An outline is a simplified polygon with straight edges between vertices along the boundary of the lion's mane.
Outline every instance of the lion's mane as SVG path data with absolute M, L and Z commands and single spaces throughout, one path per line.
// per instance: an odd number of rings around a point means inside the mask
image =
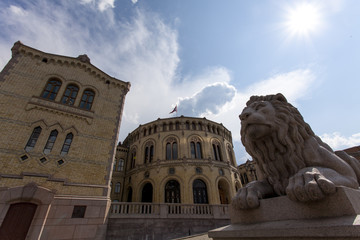
M 305 141 L 311 137 L 315 138 L 319 144 L 332 151 L 329 147 L 320 140 L 314 133 L 296 108 L 290 104 L 282 94 L 275 95 L 259 96 L 252 96 L 247 103 L 247 108 L 252 102 L 265 101 L 270 102 L 274 108 L 276 113 L 274 122 L 273 122 L 271 135 L 263 139 L 255 141 L 246 140 L 245 129 L 241 128 L 241 140 L 247 151 L 258 164 L 259 170 L 263 172 L 265 177 L 273 187 L 276 194 L 281 195 L 286 195 L 285 190 L 288 184 L 288 179 L 300 170 L 306 166 L 305 160 L 303 155 L 304 151 Z

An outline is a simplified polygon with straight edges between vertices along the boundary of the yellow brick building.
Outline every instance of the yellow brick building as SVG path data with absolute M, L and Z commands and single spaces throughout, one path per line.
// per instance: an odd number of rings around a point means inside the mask
M 106 218 L 110 203 L 110 183 L 114 158 L 125 97 L 130 87 L 129 83 L 113 78 L 91 64 L 89 59 L 85 54 L 75 58 L 45 53 L 16 42 L 12 49 L 12 57 L 0 74 L 0 123 L 1 127 L 0 146 L 0 239 L 10 236 L 14 239 L 48 239 L 104 239 L 106 228 Z
M 231 132 L 222 125 L 206 119 L 206 118 L 180 117 L 161 119 L 142 125 L 129 134 L 122 144 L 118 145 L 112 181 L 112 192 L 111 197 L 113 201 L 167 203 L 202 204 L 228 204 L 241 185 L 234 155 Z

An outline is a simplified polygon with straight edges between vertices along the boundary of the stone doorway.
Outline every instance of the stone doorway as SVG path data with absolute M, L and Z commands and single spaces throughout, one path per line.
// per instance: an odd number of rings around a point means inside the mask
M 220 201 L 221 204 L 229 204 L 229 198 L 230 200 L 229 193 L 229 186 L 227 182 L 223 180 L 220 180 L 218 184 L 218 188 Z
M 11 204 L 0 228 L 0 239 L 7 240 L 25 240 L 29 229 L 37 208 L 37 205 L 35 204 L 23 202 L 24 203 L 19 203 Z
M 208 200 L 206 184 L 202 180 L 198 179 L 196 179 L 193 183 L 193 192 L 194 204 L 208 204 Z
M 180 194 L 180 184 L 175 180 L 171 180 L 166 184 L 165 189 L 165 202 L 168 203 L 181 203 Z
M 151 183 L 146 183 L 143 188 L 142 191 L 142 198 L 141 202 L 147 202 L 151 203 L 153 199 L 153 187 Z

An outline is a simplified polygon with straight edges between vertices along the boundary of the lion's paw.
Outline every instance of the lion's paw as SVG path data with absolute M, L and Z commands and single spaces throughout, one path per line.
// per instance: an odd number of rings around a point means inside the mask
M 256 190 L 254 188 L 250 187 L 245 187 L 241 189 L 240 189 L 236 195 L 232 200 L 232 206 L 236 209 L 238 210 L 245 209 L 257 208 L 260 204 L 259 199 L 259 197 Z
M 296 201 L 304 202 L 312 200 L 312 201 L 317 200 L 323 199 L 327 195 L 332 194 L 336 192 L 336 187 L 334 183 L 328 179 L 323 176 L 319 171 L 319 170 L 315 168 L 311 168 L 306 171 L 297 173 L 289 179 L 289 183 L 286 189 L 286 193 L 291 200 Z

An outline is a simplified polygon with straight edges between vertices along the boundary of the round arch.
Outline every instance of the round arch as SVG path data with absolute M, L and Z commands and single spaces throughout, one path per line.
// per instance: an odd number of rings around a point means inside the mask
M 141 202 L 146 202 L 150 203 L 153 202 L 153 195 L 154 197 L 153 191 L 154 187 L 153 189 L 153 184 L 150 183 L 150 182 L 146 182 L 148 183 L 145 183 L 143 187 L 141 189 Z
M 209 203 L 208 192 L 208 187 L 204 181 L 199 178 L 196 178 L 193 182 L 192 186 L 193 196 L 193 203 L 196 204 L 207 204 Z
M 171 181 L 176 181 L 179 183 L 180 197 L 180 202 L 183 202 L 183 199 L 185 195 L 184 184 L 184 183 L 180 177 L 176 175 L 172 175 L 174 176 L 170 176 L 163 179 L 160 185 L 159 192 L 160 190 L 160 202 L 165 202 L 166 194 L 165 192 L 166 184 Z
M 158 193 L 158 188 L 154 180 L 150 178 L 146 178 L 148 179 L 144 179 L 137 185 L 139 186 L 136 190 L 137 196 L 139 196 L 139 201 L 143 200 L 142 199 L 142 191 L 146 184 L 150 183 L 152 185 L 153 189 L 152 195 L 153 193 L 152 201 L 155 202 L 157 201 L 156 197 Z
M 162 143 L 161 143 L 164 150 L 163 152 L 164 156 L 161 156 L 165 159 L 167 159 L 167 143 L 171 142 L 172 143 L 176 142 L 176 153 L 177 157 L 173 160 L 179 159 L 181 158 L 181 154 L 182 154 L 180 146 L 180 141 L 179 137 L 173 134 L 166 135 L 163 139 Z M 173 156 L 173 144 L 171 144 L 171 156 Z
M 138 153 L 138 157 L 142 160 L 138 162 L 138 163 L 142 165 L 144 164 L 153 162 L 155 158 L 156 152 L 156 143 L 155 139 L 151 138 L 150 138 L 145 141 L 144 142 L 141 147 L 141 151 Z M 152 145 L 152 150 L 150 150 L 150 149 Z
M 188 137 L 186 142 L 187 146 L 187 155 L 189 158 L 198 159 L 204 159 L 204 140 L 200 135 L 196 134 L 192 134 L 189 136 Z M 193 146 L 192 144 L 193 142 Z
M 213 192 L 215 182 L 211 181 L 208 176 L 201 174 L 198 174 L 194 175 L 188 180 L 187 185 L 192 187 L 188 189 L 188 193 L 190 197 L 190 200 L 193 204 L 194 200 L 193 189 L 193 184 L 196 179 L 202 180 L 206 185 L 208 198 L 208 203 L 212 204 L 215 198 L 212 196 L 216 193 Z
M 225 178 L 221 177 L 222 178 L 219 178 L 216 185 L 217 187 L 218 193 L 218 197 L 221 205 L 222 204 L 229 204 L 231 200 L 231 192 L 230 185 L 229 181 Z

